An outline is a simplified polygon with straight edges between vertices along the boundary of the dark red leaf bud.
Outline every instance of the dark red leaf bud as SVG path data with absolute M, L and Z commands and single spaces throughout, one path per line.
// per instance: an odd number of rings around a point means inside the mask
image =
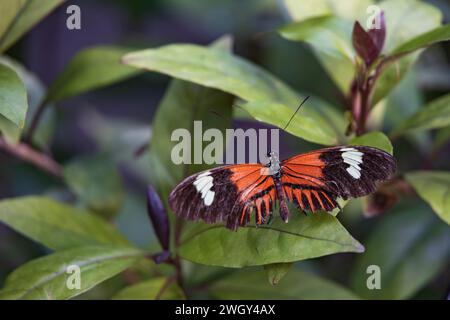
M 378 51 L 377 57 L 380 54 L 383 48 L 386 36 L 386 26 L 385 21 L 384 12 L 381 12 L 378 18 L 378 22 L 373 23 L 372 26 L 373 26 L 368 32 L 374 44 Z
M 381 14 L 375 19 L 379 19 L 373 22 L 373 26 L 368 32 L 364 30 L 358 21 L 355 22 L 352 35 L 352 39 L 353 45 L 357 53 L 364 61 L 367 66 L 373 63 L 380 54 L 382 50 L 385 40 L 386 34 L 386 28 L 384 14 L 382 11 Z

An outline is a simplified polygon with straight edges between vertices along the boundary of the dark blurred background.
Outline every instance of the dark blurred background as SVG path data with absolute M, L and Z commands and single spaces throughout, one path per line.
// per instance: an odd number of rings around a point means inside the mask
M 221 1 L 199 0 L 78 0 L 65 3 L 39 24 L 7 53 L 20 61 L 46 85 L 50 84 L 78 50 L 101 44 L 112 44 L 140 48 L 156 47 L 164 44 L 186 42 L 206 45 L 227 33 L 234 37 L 234 52 L 262 66 L 281 78 L 298 91 L 320 97 L 337 106 L 342 106 L 342 97 L 307 45 L 284 40 L 275 32 L 276 28 L 288 22 L 277 6 L 277 0 L 233 0 Z M 116 130 L 126 132 L 130 137 L 145 141 L 154 113 L 170 79 L 154 73 L 146 73 L 130 80 L 65 101 L 57 105 L 57 118 L 55 139 L 52 143 L 51 150 L 55 158 L 62 163 L 76 156 L 97 151 L 101 143 L 109 137 L 95 137 L 96 130 L 102 126 Z M 425 102 L 450 91 L 450 43 L 435 45 L 423 54 L 413 73 L 408 76 L 408 81 L 421 89 L 417 103 Z M 4 154 L 0 154 L 0 198 L 13 197 L 29 194 L 39 194 L 54 184 L 53 180 L 33 167 L 24 164 Z M 150 226 L 141 223 L 145 219 L 144 194 L 145 180 L 122 168 L 128 194 L 119 222 L 120 227 L 133 241 L 142 246 L 149 243 Z M 0 225 L 0 287 L 8 272 L 34 257 L 42 255 L 43 248 Z M 65 26 L 67 17 L 66 8 L 71 4 L 80 5 L 82 17 L 82 29 L 69 31 Z M 286 145 L 283 152 L 287 155 L 311 148 L 309 143 L 283 135 L 280 140 Z M 444 15 L 444 24 L 450 21 L 450 3 L 446 0 L 434 0 L 429 2 L 440 8 Z M 404 98 L 401 90 L 394 98 L 400 100 Z M 235 125 L 246 127 L 245 123 Z

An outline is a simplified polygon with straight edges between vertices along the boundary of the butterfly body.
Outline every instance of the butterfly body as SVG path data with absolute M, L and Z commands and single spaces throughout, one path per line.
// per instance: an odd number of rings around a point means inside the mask
M 375 190 L 377 182 L 389 179 L 396 170 L 395 161 L 391 155 L 377 148 L 358 146 L 344 146 L 323 149 L 298 155 L 280 162 L 276 153 L 270 153 L 268 164 L 242 164 L 223 166 L 192 175 L 181 182 L 170 194 L 169 203 L 173 211 L 178 215 L 190 220 L 203 220 L 208 223 L 224 221 L 229 229 L 235 230 L 239 227 L 248 224 L 253 213 L 256 225 L 269 222 L 276 205 L 279 202 L 279 212 L 283 221 L 288 222 L 289 212 L 287 203 L 291 202 L 301 211 L 315 212 L 319 210 L 330 211 L 339 206 L 337 202 L 338 197 L 345 199 L 367 195 Z

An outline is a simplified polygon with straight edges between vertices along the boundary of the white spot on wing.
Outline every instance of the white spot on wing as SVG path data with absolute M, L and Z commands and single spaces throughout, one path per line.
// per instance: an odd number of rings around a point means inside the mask
M 213 186 L 213 178 L 210 171 L 207 171 L 197 176 L 193 184 L 198 192 L 201 193 L 201 197 L 203 200 L 205 205 L 207 206 L 211 205 L 214 199 L 215 192 L 210 190 Z
M 353 178 L 358 179 L 361 177 L 361 174 L 359 170 L 352 166 L 349 166 L 346 170 Z
M 349 164 L 349 165 L 346 169 L 346 170 L 353 178 L 358 179 L 361 177 L 361 168 L 359 165 L 363 163 L 362 156 L 363 158 L 363 153 L 354 148 L 343 148 L 339 150 L 343 152 L 342 153 L 343 162 Z
M 208 182 L 199 192 L 203 193 L 202 194 L 202 198 L 204 198 L 206 193 L 209 192 L 213 185 L 212 179 L 212 177 L 210 181 L 208 181 Z
M 194 181 L 194 185 L 196 186 L 197 191 L 201 191 L 204 187 L 204 186 L 209 185 L 207 184 L 213 181 L 212 177 L 208 176 L 203 176 L 205 177 L 196 178 L 198 179 Z
M 214 199 L 215 192 L 213 191 L 209 191 L 206 194 L 205 198 L 204 196 L 204 204 L 207 206 L 211 205 Z

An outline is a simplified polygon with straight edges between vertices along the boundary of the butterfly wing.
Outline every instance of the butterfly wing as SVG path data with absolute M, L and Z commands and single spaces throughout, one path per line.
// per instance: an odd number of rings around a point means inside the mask
M 240 225 L 244 225 L 248 223 L 254 210 L 255 212 L 255 223 L 260 224 L 266 222 L 272 211 L 276 200 L 275 188 L 272 176 L 267 174 L 267 168 L 259 164 L 241 164 L 220 167 L 195 174 L 187 178 L 174 188 L 169 197 L 169 205 L 174 212 L 181 217 L 191 220 L 203 220 L 208 223 L 224 221 L 227 227 L 234 230 Z
M 339 196 L 344 199 L 363 196 L 375 191 L 377 181 L 386 181 L 395 173 L 396 167 L 394 158 L 388 153 L 377 148 L 362 146 L 343 146 L 323 149 L 295 156 L 282 162 L 282 188 L 288 199 L 296 204 L 299 209 L 312 211 L 321 210 L 329 211 L 338 206 L 336 200 Z

